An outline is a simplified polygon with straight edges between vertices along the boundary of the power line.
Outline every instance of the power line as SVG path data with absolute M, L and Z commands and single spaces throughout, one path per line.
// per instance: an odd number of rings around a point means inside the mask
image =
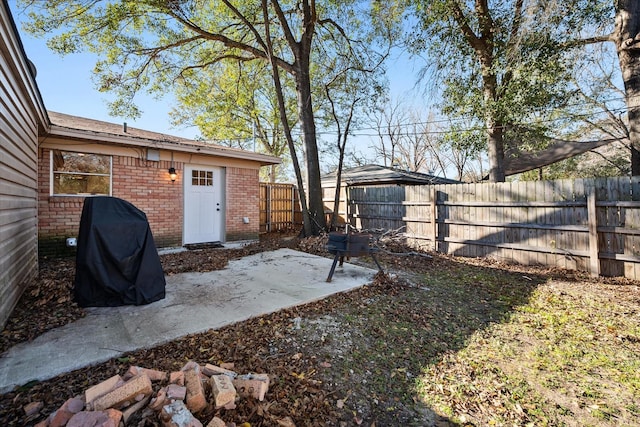
M 395 129 L 399 128 L 404 129 L 414 127 L 422 126 L 426 128 L 419 131 L 401 131 L 397 136 L 436 135 L 455 133 L 474 132 L 487 130 L 487 126 L 481 125 L 458 129 L 434 130 L 428 129 L 429 126 L 441 124 L 465 123 L 477 121 L 477 118 L 469 116 L 465 117 L 443 118 L 434 120 L 401 122 L 395 123 L 389 123 L 386 125 L 358 127 L 349 132 L 352 137 L 373 137 L 388 136 L 379 132 L 390 126 Z M 627 109 L 626 105 L 618 108 L 608 109 L 603 109 L 599 111 L 593 111 L 577 112 L 559 117 L 538 120 L 537 123 L 551 123 L 574 119 L 579 116 L 583 119 L 590 118 L 595 118 L 600 115 L 609 114 L 626 113 Z M 566 108 L 581 107 L 587 108 L 594 105 L 584 102 L 569 104 L 561 109 L 557 108 L 543 108 L 534 109 L 531 111 L 548 112 L 558 111 L 563 113 Z M 234 138 L 211 138 L 206 141 L 210 142 L 249 141 L 254 137 L 248 133 L 245 137 L 239 135 Z M 625 102 L 625 97 L 616 97 L 599 101 L 603 104 L 614 102 Z M 317 131 L 316 135 L 336 135 L 336 131 Z M 294 136 L 299 137 L 303 134 L 300 132 L 293 132 Z M 373 131 L 376 133 L 368 133 L 364 131 Z M 639 94 L 631 98 L 640 97 Z

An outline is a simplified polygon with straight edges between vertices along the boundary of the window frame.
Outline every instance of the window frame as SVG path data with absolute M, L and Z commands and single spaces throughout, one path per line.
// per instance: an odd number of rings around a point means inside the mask
M 195 168 L 191 170 L 191 186 L 195 186 L 212 187 L 214 186 L 214 175 L 212 170 L 195 169 Z M 197 177 L 193 175 L 197 173 Z
M 95 153 L 91 152 L 84 152 L 68 150 L 60 148 L 52 148 L 49 153 L 50 155 L 50 177 L 49 195 L 56 197 L 87 197 L 112 196 L 113 192 L 113 156 L 108 154 Z M 73 172 L 62 172 L 54 170 L 54 152 L 57 151 L 64 153 L 102 156 L 107 156 L 109 159 L 109 173 L 95 173 Z M 94 176 L 107 176 L 109 180 L 109 193 L 107 194 L 102 193 L 98 194 L 80 193 L 55 193 L 54 187 L 55 175 L 56 173 L 60 174 L 69 175 Z

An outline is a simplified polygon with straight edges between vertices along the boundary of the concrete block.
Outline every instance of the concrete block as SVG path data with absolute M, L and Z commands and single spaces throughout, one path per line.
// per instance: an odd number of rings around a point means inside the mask
M 143 399 L 145 397 L 151 395 L 153 391 L 150 379 L 146 375 L 142 374 L 131 379 L 119 387 L 106 394 L 95 399 L 92 403 L 92 409 L 98 411 L 105 410 L 109 408 L 121 409 Z
M 197 420 L 185 405 L 184 401 L 177 400 L 163 407 L 160 415 L 160 419 L 163 427 L 203 427 L 199 420 Z

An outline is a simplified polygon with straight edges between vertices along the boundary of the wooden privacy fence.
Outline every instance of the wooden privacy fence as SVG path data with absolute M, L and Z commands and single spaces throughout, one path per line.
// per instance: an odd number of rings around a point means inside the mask
M 489 257 L 530 265 L 534 264 L 579 270 L 610 276 L 622 276 L 640 280 L 640 177 L 620 177 L 618 178 L 471 184 L 457 184 L 426 186 L 351 187 L 348 192 L 348 221 L 359 229 L 402 229 L 413 246 L 431 248 L 443 253 L 471 257 Z
M 294 228 L 302 224 L 302 215 L 297 188 L 294 184 L 290 184 L 260 183 L 260 232 L 280 231 Z

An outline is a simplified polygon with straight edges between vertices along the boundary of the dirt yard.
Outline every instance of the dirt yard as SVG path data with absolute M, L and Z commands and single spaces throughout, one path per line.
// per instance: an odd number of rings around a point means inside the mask
M 82 369 L 39 383 L 26 384 L 0 397 L 0 426 L 30 426 L 42 420 L 69 398 L 79 394 L 87 387 L 127 370 L 133 364 L 167 370 L 179 369 L 188 360 L 204 363 L 233 363 L 238 371 L 268 373 L 272 382 L 264 402 L 248 401 L 234 409 L 208 409 L 197 415 L 205 424 L 215 413 L 227 421 L 246 426 L 278 426 L 289 418 L 298 426 L 353 426 L 540 425 L 595 426 L 640 425 L 640 283 L 621 279 L 594 279 L 576 272 L 505 265 L 489 260 L 453 258 L 434 254 L 408 254 L 409 249 L 394 241 L 386 244 L 378 257 L 388 274 L 378 274 L 372 284 L 354 291 L 198 335 L 191 335 L 162 346 L 126 354 L 95 367 Z M 27 291 L 0 336 L 0 351 L 85 315 L 71 300 L 75 260 L 42 261 L 39 277 Z M 290 235 L 267 235 L 260 242 L 238 250 L 210 249 L 161 256 L 165 274 L 223 269 L 228 260 L 279 247 L 287 247 L 327 256 L 322 238 L 300 240 Z M 27 418 L 23 407 L 32 402 L 44 402 L 43 410 Z M 137 419 L 134 426 L 159 426 L 157 420 Z M 367 257 L 354 262 L 369 262 Z

